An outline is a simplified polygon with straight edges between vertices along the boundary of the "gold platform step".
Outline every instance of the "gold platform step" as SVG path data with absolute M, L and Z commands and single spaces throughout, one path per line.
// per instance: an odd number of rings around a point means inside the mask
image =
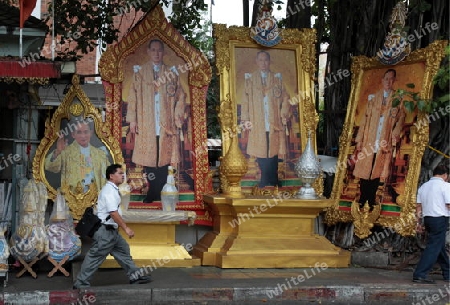
M 315 266 L 317 263 L 324 264 L 328 267 L 348 267 L 350 260 L 350 252 L 341 249 L 331 244 L 324 236 L 299 237 L 294 239 L 281 239 L 275 240 L 272 244 L 263 238 L 239 239 L 234 240 L 232 248 L 225 253 L 218 253 L 216 259 L 216 264 L 224 268 L 302 268 Z
M 187 267 L 200 266 L 201 264 L 200 258 L 191 257 L 182 245 L 171 245 L 173 246 L 165 245 L 150 245 L 152 246 L 144 245 L 135 246 L 130 248 L 132 257 L 138 267 L 146 267 L 154 269 L 152 270 L 165 267 Z M 108 256 L 104 263 L 102 264 L 102 268 L 120 268 L 119 264 L 114 259 L 112 256 Z
M 156 268 L 171 267 L 187 267 L 200 266 L 201 262 L 200 258 L 193 257 L 189 254 L 184 246 L 180 245 L 175 242 L 175 227 L 178 222 L 168 222 L 164 223 L 126 223 L 135 233 L 135 237 L 129 239 L 121 229 L 120 234 L 126 239 L 130 246 L 130 251 L 134 261 L 138 267 Z M 100 268 L 120 268 L 119 264 L 116 262 L 112 256 L 108 256 Z M 193 247 L 187 247 L 188 249 Z
M 214 230 L 202 237 L 193 249 L 193 255 L 202 258 L 202 265 L 211 265 L 223 268 L 299 268 L 315 266 L 316 263 L 325 264 L 329 267 L 348 267 L 350 263 L 351 253 L 336 246 L 323 236 L 314 234 L 314 225 L 317 215 L 332 204 L 331 200 L 324 199 L 316 200 L 282 199 L 262 197 L 242 198 L 231 198 L 221 195 L 205 195 L 204 199 L 214 212 Z

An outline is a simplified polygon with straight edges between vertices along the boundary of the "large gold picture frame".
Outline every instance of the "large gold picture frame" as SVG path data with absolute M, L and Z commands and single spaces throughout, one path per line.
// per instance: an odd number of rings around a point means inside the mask
M 196 224 L 211 225 L 211 218 L 203 203 L 203 194 L 212 191 L 212 185 L 209 173 L 206 121 L 206 96 L 211 77 L 211 67 L 207 57 L 188 42 L 168 21 L 161 6 L 158 5 L 150 11 L 118 42 L 112 45 L 103 53 L 99 63 L 99 68 L 106 94 L 106 120 L 110 123 L 114 134 L 121 144 L 122 153 L 127 167 L 127 183 L 131 186 L 130 209 L 144 209 L 157 210 L 162 208 L 160 200 L 146 201 L 146 195 L 152 186 L 151 177 L 145 171 L 147 166 L 133 162 L 133 155 L 136 143 L 127 116 L 131 104 L 129 98 L 132 84 L 137 72 L 149 62 L 149 56 L 147 50 L 151 41 L 159 40 L 164 48 L 163 64 L 174 69 L 155 80 L 148 80 L 148 86 L 165 86 L 170 91 L 172 80 L 178 78 L 185 94 L 184 122 L 181 131 L 177 136 L 180 140 L 180 162 L 175 162 L 171 165 L 177 169 L 176 173 L 177 187 L 180 193 L 177 209 L 182 210 L 192 210 L 197 212 Z M 140 127 L 149 130 L 149 126 L 156 123 L 153 117 L 147 116 L 147 124 Z M 168 173 L 157 175 L 159 180 L 164 179 L 164 184 Z M 162 147 L 168 151 L 175 151 L 170 147 Z M 174 73 L 178 77 L 171 77 Z M 169 104 L 163 106 L 169 108 Z
M 80 80 L 78 75 L 74 75 L 72 81 L 72 85 L 61 103 L 56 110 L 51 119 L 47 118 L 45 125 L 45 135 L 37 149 L 33 162 L 33 176 L 35 180 L 43 182 L 46 186 L 48 191 L 49 199 L 55 200 L 58 187 L 64 189 L 67 193 L 66 199 L 71 210 L 74 219 L 79 219 L 87 206 L 89 206 L 96 197 L 102 186 L 102 183 L 106 182 L 105 175 L 106 166 L 113 163 L 123 164 L 123 159 L 119 143 L 112 135 L 110 125 L 103 121 L 100 110 L 95 108 L 83 90 L 80 84 Z M 66 149 L 75 144 L 75 140 L 73 134 L 82 122 L 87 122 L 91 130 L 90 141 L 93 170 L 96 174 L 92 183 L 86 182 L 88 189 L 80 189 L 78 182 L 83 183 L 82 179 L 79 181 L 71 179 L 77 176 L 82 167 L 82 161 L 72 160 L 77 169 L 76 173 L 70 171 L 67 165 L 63 165 L 56 170 L 50 171 L 46 164 L 55 150 L 59 136 L 64 137 L 66 144 Z M 101 158 L 101 163 L 97 163 L 94 159 L 93 155 L 94 151 L 99 153 L 99 159 Z M 90 202 L 83 202 L 83 194 L 89 194 Z M 75 195 L 81 200 L 77 203 L 70 199 L 74 198 L 71 194 Z M 70 176 L 70 181 L 64 178 Z M 82 202 L 83 206 L 76 206 Z
M 327 210 L 325 221 L 329 226 L 341 222 L 353 222 L 355 226 L 355 234 L 362 239 L 372 234 L 369 229 L 375 225 L 390 227 L 403 236 L 414 235 L 416 226 L 415 213 L 415 207 L 417 187 L 423 153 L 428 142 L 428 116 L 424 113 L 416 111 L 411 113 L 405 110 L 402 100 L 400 105 L 405 113 L 404 121 L 400 129 L 400 140 L 393 144 L 387 142 L 388 146 L 393 145 L 389 151 L 389 160 L 386 167 L 388 175 L 386 179 L 381 181 L 376 192 L 377 204 L 372 213 L 367 209 L 359 209 L 358 199 L 360 195 L 359 178 L 355 177 L 353 172 L 359 162 L 375 151 L 368 151 L 368 155 L 357 155 L 356 146 L 360 124 L 367 116 L 366 109 L 369 102 L 381 88 L 381 80 L 389 69 L 393 69 L 397 72 L 393 90 L 404 89 L 419 94 L 422 99 L 428 100 L 432 97 L 433 79 L 444 55 L 445 41 L 437 41 L 426 48 L 417 50 L 411 53 L 406 60 L 396 65 L 389 66 L 381 64 L 376 58 L 370 58 L 363 56 L 354 57 L 352 65 L 352 87 L 344 127 L 340 138 L 338 163 L 331 198 L 335 200 L 333 206 Z M 392 107 L 390 114 L 395 115 L 398 108 Z M 414 89 L 408 88 L 407 84 L 415 84 Z
M 213 35 L 215 40 L 216 62 L 217 73 L 220 77 L 220 98 L 221 102 L 220 113 L 222 133 L 222 152 L 225 157 L 234 136 L 238 138 L 240 150 L 246 156 L 248 168 L 240 183 L 243 193 L 255 193 L 255 189 L 259 188 L 261 173 L 255 157 L 248 153 L 249 133 L 254 132 L 255 122 L 244 121 L 241 117 L 248 90 L 243 87 L 249 77 L 259 78 L 258 65 L 256 60 L 260 53 L 266 53 L 270 63 L 270 73 L 283 84 L 269 86 L 270 94 L 285 99 L 289 116 L 282 132 L 283 137 L 280 141 L 280 145 L 286 145 L 282 148 L 287 153 L 282 157 L 278 156 L 278 169 L 279 187 L 283 189 L 298 189 L 300 182 L 294 171 L 294 166 L 307 142 L 306 132 L 311 130 L 313 142 L 315 138 L 315 130 L 318 120 L 314 105 L 315 42 L 316 38 L 315 29 L 283 29 L 281 43 L 271 48 L 266 48 L 257 44 L 250 38 L 250 28 L 233 26 L 228 28 L 223 24 L 213 24 Z M 272 186 L 261 188 L 270 192 Z

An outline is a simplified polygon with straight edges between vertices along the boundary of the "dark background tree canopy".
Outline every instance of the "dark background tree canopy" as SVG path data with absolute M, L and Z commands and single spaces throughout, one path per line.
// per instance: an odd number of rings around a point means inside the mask
M 275 10 L 281 5 L 287 5 L 287 17 L 279 22 L 281 27 L 292 28 L 311 27 L 311 16 L 315 17 L 314 27 L 317 31 L 317 55 L 319 55 L 320 43 L 328 41 L 326 74 L 334 74 L 340 69 L 350 70 L 352 57 L 362 55 L 373 57 L 381 47 L 387 32 L 391 13 L 398 0 L 317 0 L 313 1 L 297 0 L 273 0 Z M 55 30 L 61 41 L 73 41 L 72 48 L 66 49 L 62 55 L 71 58 L 91 51 L 100 41 L 102 49 L 116 41 L 120 34 L 115 22 L 124 17 L 124 13 L 137 16 L 138 12 L 146 12 L 156 5 L 172 5 L 173 13 L 168 18 L 186 39 L 195 46 L 209 55 L 211 63 L 214 66 L 214 56 L 212 56 L 212 38 L 204 23 L 203 15 L 210 1 L 200 0 L 128 0 L 91 0 L 87 1 L 71 0 L 55 0 Z M 325 155 L 336 151 L 344 122 L 351 86 L 350 77 L 343 80 L 325 89 L 324 102 L 324 109 L 320 110 L 321 126 L 318 136 L 318 146 Z M 449 0 L 409 0 L 408 5 L 408 16 L 406 23 L 408 34 L 418 33 L 427 22 L 438 24 L 438 29 L 411 43 L 412 50 L 423 48 L 438 39 L 449 39 Z M 450 129 L 448 115 L 442 119 L 432 123 L 430 127 L 430 145 L 445 154 L 450 154 Z M 217 117 L 217 107 L 219 103 L 217 79 L 213 79 L 208 96 L 208 137 L 219 137 Z M 440 75 L 439 86 L 436 86 L 434 96 L 447 106 L 449 102 L 448 83 L 448 55 Z M 421 180 L 427 179 L 432 169 L 444 159 L 443 155 L 427 149 L 423 159 Z M 242 16 L 245 25 L 255 24 L 258 7 L 261 0 L 242 0 L 243 8 Z M 15 0 L 0 0 L 2 2 L 17 4 Z M 251 20 L 247 17 L 251 6 L 253 12 Z M 69 33 L 82 33 L 76 38 Z M 135 23 L 140 22 L 137 17 Z

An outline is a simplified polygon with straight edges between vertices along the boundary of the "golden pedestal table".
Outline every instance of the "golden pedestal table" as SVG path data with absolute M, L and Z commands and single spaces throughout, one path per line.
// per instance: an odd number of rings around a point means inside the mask
M 131 239 L 120 229 L 120 234 L 126 239 L 130 246 L 130 251 L 134 261 L 138 267 L 146 267 L 154 269 L 164 267 L 186 267 L 199 266 L 201 262 L 199 258 L 191 257 L 184 247 L 175 242 L 175 228 L 179 221 L 183 221 L 187 220 L 192 225 L 196 216 L 195 212 L 189 211 L 176 211 L 172 212 L 141 210 L 125 210 L 122 216 L 129 227 L 135 232 L 135 236 Z M 108 256 L 100 268 L 120 268 L 119 264 L 116 262 L 112 256 Z M 188 249 L 190 245 L 186 245 Z
M 286 199 L 270 197 L 228 198 L 223 195 L 206 195 L 203 200 L 213 209 L 214 219 L 214 227 L 212 232 L 208 232 L 194 247 L 193 255 L 202 259 L 202 265 L 210 265 L 225 268 L 295 268 L 310 267 L 318 263 L 325 263 L 329 267 L 348 267 L 350 263 L 350 253 L 333 245 L 325 237 L 314 234 L 314 225 L 317 215 L 326 208 L 332 205 L 332 201 L 327 199 L 313 200 Z

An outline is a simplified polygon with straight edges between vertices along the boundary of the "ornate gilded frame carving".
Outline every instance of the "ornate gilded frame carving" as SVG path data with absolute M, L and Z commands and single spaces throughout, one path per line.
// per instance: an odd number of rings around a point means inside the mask
M 406 113 L 400 144 L 394 151 L 388 178 L 384 186 L 378 187 L 377 196 L 382 203 L 381 207 L 377 206 L 371 214 L 367 208 L 360 212 L 357 201 L 359 193 L 358 179 L 352 176 L 354 163 L 348 161 L 355 152 L 355 144 L 354 139 L 358 126 L 358 120 L 364 113 L 368 94 L 379 90 L 381 78 L 388 69 L 392 68 L 397 71 L 397 79 L 393 89 L 405 89 L 419 93 L 421 98 L 428 99 L 432 98 L 433 79 L 444 55 L 444 49 L 448 42 L 444 41 L 436 41 L 426 48 L 414 51 L 402 62 L 396 65 L 383 65 L 375 58 L 368 58 L 364 56 L 354 57 L 352 65 L 352 87 L 345 122 L 339 143 L 339 154 L 335 178 L 331 198 L 335 200 L 333 206 L 328 209 L 325 219 L 327 224 L 331 225 L 341 222 L 353 222 L 355 226 L 355 234 L 362 239 L 371 234 L 370 229 L 374 225 L 390 227 L 403 236 L 414 235 L 416 226 L 415 207 L 417 187 L 423 153 L 428 143 L 428 115 L 422 112 Z M 415 89 L 406 88 L 407 83 L 415 83 Z
M 107 149 L 108 162 L 123 164 L 123 159 L 119 143 L 111 133 L 111 129 L 108 123 L 103 122 L 101 112 L 92 104 L 80 85 L 80 80 L 78 75 L 74 75 L 72 79 L 72 85 L 61 103 L 56 110 L 51 119 L 47 118 L 45 125 L 45 135 L 37 149 L 33 162 L 33 176 L 36 181 L 41 181 L 46 185 L 50 199 L 55 200 L 58 186 L 64 187 L 64 185 L 60 185 L 61 175 L 55 177 L 58 181 L 50 178 L 50 173 L 45 170 L 45 159 L 56 145 L 59 135 L 63 134 L 67 135 L 71 133 L 79 120 L 84 120 L 92 122 L 94 128 L 90 143 L 94 146 L 103 146 Z M 84 194 L 76 189 L 77 185 L 65 185 L 77 195 L 78 200 L 69 200 L 73 197 L 65 197 L 74 219 L 79 219 L 86 207 L 96 200 L 99 189 L 91 186 Z M 67 121 L 68 125 L 61 124 Z M 103 177 L 106 174 L 102 172 Z M 66 188 L 67 193 L 70 190 Z M 95 192 L 94 196 L 91 194 Z
M 164 64 L 176 65 L 172 59 L 188 69 L 178 70 L 180 79 L 185 86 L 185 90 L 190 100 L 189 127 L 191 134 L 185 133 L 190 137 L 192 145 L 190 150 L 183 150 L 192 157 L 192 172 L 188 171 L 193 180 L 193 191 L 189 190 L 193 195 L 180 193 L 180 201 L 177 207 L 184 210 L 195 210 L 197 214 L 196 224 L 203 224 L 210 225 L 212 221 L 203 204 L 203 194 L 212 190 L 211 180 L 208 176 L 209 168 L 207 152 L 206 110 L 206 95 L 212 72 L 208 60 L 202 53 L 187 42 L 167 20 L 161 7 L 156 6 L 124 37 L 116 44 L 111 46 L 103 53 L 99 63 L 99 70 L 105 87 L 107 111 L 106 118 L 111 125 L 113 132 L 122 144 L 122 150 L 126 149 L 127 138 L 130 134 L 127 123 L 124 119 L 126 93 L 130 85 L 130 73 L 133 69 L 126 65 L 136 65 L 135 61 L 144 60 L 147 56 L 137 56 L 148 44 L 150 40 L 155 38 L 161 40 L 164 44 L 165 55 L 163 60 Z M 146 181 L 142 174 L 142 166 L 136 166 L 130 161 L 130 166 L 127 166 L 129 182 L 133 189 L 130 204 L 130 208 L 161 209 L 160 203 L 142 203 L 142 195 Z M 128 160 L 125 153 L 124 158 Z
M 282 75 L 283 84 L 289 97 L 290 110 L 295 114 L 295 120 L 291 119 L 290 131 L 286 132 L 287 136 L 287 156 L 283 163 L 284 167 L 280 170 L 280 164 L 278 169 L 282 189 L 289 190 L 298 189 L 300 182 L 293 171 L 293 166 L 307 143 L 307 130 L 312 130 L 312 137 L 315 146 L 315 131 L 318 119 L 314 104 L 314 93 L 315 52 L 316 33 L 314 29 L 283 29 L 280 34 L 282 38 L 281 43 L 271 48 L 266 48 L 259 45 L 250 37 L 250 29 L 245 27 L 227 27 L 223 24 L 213 24 L 213 34 L 215 41 L 216 63 L 217 71 L 220 77 L 220 112 L 222 135 L 222 156 L 226 156 L 237 128 L 241 151 L 244 152 L 241 140 L 246 128 L 240 121 L 239 115 L 243 94 L 244 80 L 246 72 L 253 72 L 257 67 L 255 61 L 258 52 L 262 50 L 266 51 L 270 54 L 271 72 Z M 252 176 L 256 167 L 253 158 L 248 155 L 246 160 L 250 160 L 248 170 L 241 181 L 242 191 L 246 193 L 269 195 L 278 191 L 278 187 L 273 190 L 269 187 L 261 189 L 256 185 L 258 178 L 245 178 Z M 226 183 L 222 178 L 222 188 L 227 188 Z

